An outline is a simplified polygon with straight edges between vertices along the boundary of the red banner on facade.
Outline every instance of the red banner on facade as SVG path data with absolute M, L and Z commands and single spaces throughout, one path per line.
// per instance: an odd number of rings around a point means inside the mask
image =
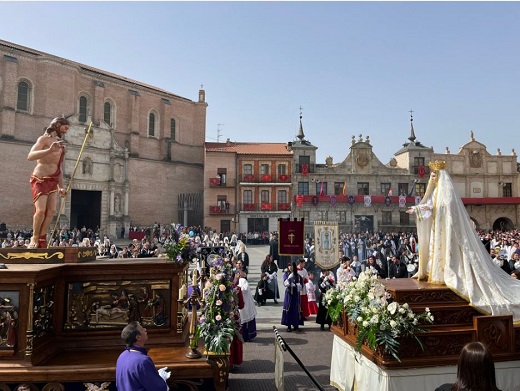
M 303 195 L 299 194 L 295 196 L 296 205 L 299 207 L 303 206 L 304 200 L 304 199 Z
M 302 164 L 301 167 L 301 172 L 303 176 L 307 176 L 309 171 L 309 167 L 308 164 Z
M 418 168 L 418 176 L 419 178 L 423 178 L 424 177 L 426 173 L 425 166 L 421 165 Z
M 279 255 L 290 256 L 304 256 L 304 219 L 291 221 L 288 219 L 279 219 L 278 227 L 279 237 Z

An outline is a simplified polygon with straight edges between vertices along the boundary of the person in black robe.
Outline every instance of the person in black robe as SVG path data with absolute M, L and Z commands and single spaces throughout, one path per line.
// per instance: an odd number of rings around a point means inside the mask
M 330 331 L 332 320 L 328 314 L 325 298 L 326 292 L 334 287 L 334 280 L 330 274 L 330 270 L 323 270 L 322 275 L 318 282 L 318 287 L 320 294 L 319 304 L 318 308 L 318 312 L 316 318 L 316 323 L 320 324 L 320 330 L 325 330 L 324 325 L 327 324 Z

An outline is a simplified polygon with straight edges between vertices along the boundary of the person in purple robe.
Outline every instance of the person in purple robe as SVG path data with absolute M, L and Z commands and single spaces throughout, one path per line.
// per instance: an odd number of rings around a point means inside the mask
M 292 265 L 289 265 L 289 270 L 284 273 L 284 285 L 286 288 L 284 300 L 281 324 L 287 326 L 287 331 L 291 332 L 293 327 L 295 331 L 299 331 L 299 326 L 304 325 L 304 320 L 301 307 L 300 292 L 304 281 L 297 271 L 296 262 L 292 262 Z
M 169 388 L 166 382 L 170 375 L 166 368 L 161 368 L 158 372 L 152 359 L 147 354 L 147 350 L 143 347 L 148 339 L 147 334 L 147 330 L 141 326 L 139 322 L 133 321 L 128 324 L 122 331 L 121 336 L 126 345 L 126 349 L 120 355 L 117 361 L 116 368 L 116 386 L 119 391 L 168 391 Z

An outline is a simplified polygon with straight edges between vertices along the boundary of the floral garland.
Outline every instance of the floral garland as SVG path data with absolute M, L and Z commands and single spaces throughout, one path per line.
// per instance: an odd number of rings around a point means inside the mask
M 199 326 L 197 330 L 197 336 L 203 339 L 207 351 L 219 354 L 228 354 L 234 336 L 240 337 L 240 326 L 238 312 L 238 299 L 236 289 L 233 283 L 234 276 L 231 263 L 228 258 L 216 257 L 208 261 L 211 269 L 210 276 L 204 290 L 203 297 L 205 301 L 205 306 L 200 317 Z
M 397 354 L 400 343 L 398 338 L 405 337 L 410 337 L 415 339 L 423 350 L 423 345 L 417 335 L 425 330 L 419 326 L 426 322 L 433 323 L 433 316 L 428 307 L 422 314 L 416 314 L 412 311 L 407 303 L 401 305 L 393 300 L 383 284 L 377 277 L 377 272 L 371 267 L 348 283 L 340 283 L 333 289 L 329 289 L 325 294 L 325 301 L 329 315 L 333 321 L 337 321 L 342 311 L 346 313 L 349 319 L 355 322 L 358 328 L 355 351 L 359 351 L 364 343 L 374 350 L 378 348 L 383 352 L 391 354 L 395 359 L 400 360 Z
M 178 224 L 177 224 L 171 234 L 171 241 L 164 244 L 164 249 L 169 261 L 182 264 L 191 262 L 197 258 L 197 248 L 198 246 L 193 237 L 190 236 L 186 228 Z

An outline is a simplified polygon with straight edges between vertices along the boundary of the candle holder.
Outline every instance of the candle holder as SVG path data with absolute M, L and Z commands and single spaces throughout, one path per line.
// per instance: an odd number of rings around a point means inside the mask
M 197 321 L 197 306 L 202 307 L 203 303 L 200 298 L 198 284 L 198 273 L 197 269 L 194 269 L 192 275 L 192 291 L 189 298 L 182 303 L 189 309 L 191 304 L 191 314 L 189 330 L 189 343 L 190 351 L 186 355 L 187 358 L 194 359 L 202 357 L 202 355 L 197 349 L 197 344 L 198 340 L 196 339 Z

